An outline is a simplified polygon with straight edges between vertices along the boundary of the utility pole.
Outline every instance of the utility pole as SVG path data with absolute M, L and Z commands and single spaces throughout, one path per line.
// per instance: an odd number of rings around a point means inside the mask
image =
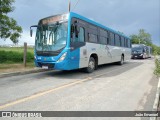
M 27 44 L 28 43 L 24 42 L 24 50 L 23 61 L 24 67 L 26 67 L 26 63 L 27 59 L 26 61 L 27 55 Z
M 68 7 L 69 13 L 71 9 L 71 0 L 69 0 Z

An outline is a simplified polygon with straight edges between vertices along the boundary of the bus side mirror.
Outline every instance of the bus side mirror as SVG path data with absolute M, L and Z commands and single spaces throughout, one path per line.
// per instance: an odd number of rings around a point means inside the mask
M 34 30 L 30 29 L 30 37 L 32 37 L 33 31 Z
M 36 27 L 37 29 L 38 25 L 34 25 L 30 27 L 30 36 L 32 37 L 33 32 L 32 27 Z

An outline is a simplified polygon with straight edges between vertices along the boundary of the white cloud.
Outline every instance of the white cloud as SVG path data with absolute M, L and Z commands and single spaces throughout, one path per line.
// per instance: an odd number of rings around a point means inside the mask
M 19 39 L 19 43 L 20 45 L 24 43 L 25 42 L 27 42 L 28 45 L 34 45 L 35 41 L 35 33 L 36 31 L 33 32 L 33 36 L 31 38 L 30 36 L 30 32 L 28 31 L 24 31 L 22 34 L 21 38 Z
M 138 29 L 142 28 L 146 30 L 148 32 L 152 34 L 153 41 L 158 41 L 160 38 L 160 0 L 132 0 L 134 1 L 128 0 L 90 0 L 80 0 L 78 4 L 74 10 L 73 11 L 82 15 L 86 17 L 91 18 L 100 23 L 109 27 L 113 28 L 113 29 L 121 31 L 128 35 L 133 34 L 138 31 Z M 38 23 L 38 21 L 42 18 L 52 15 L 59 14 L 65 12 L 67 12 L 68 8 L 68 0 L 44 0 L 46 1 L 38 0 L 16 0 L 16 1 L 15 5 L 16 9 L 12 14 L 11 12 L 11 16 L 15 18 L 20 26 L 22 26 L 24 32 L 22 37 L 19 42 L 27 40 L 30 43 L 34 43 L 31 39 L 35 38 L 34 37 L 32 38 L 28 37 L 30 33 L 26 31 L 28 31 L 30 26 Z M 70 0 L 72 1 L 72 5 L 73 7 L 76 2 L 76 0 Z
M 18 45 L 23 45 L 25 41 L 26 42 L 27 42 L 28 45 L 34 45 L 35 41 L 35 31 L 32 37 L 30 37 L 30 35 L 29 31 L 25 31 L 21 34 L 21 38 L 20 36 Z M 13 45 L 13 42 L 9 39 L 3 40 L 1 39 L 0 45 Z

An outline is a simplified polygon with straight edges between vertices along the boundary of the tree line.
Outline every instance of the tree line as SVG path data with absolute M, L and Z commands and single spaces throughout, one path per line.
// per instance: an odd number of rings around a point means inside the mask
M 9 39 L 15 44 L 19 42 L 19 38 L 21 37 L 22 29 L 22 27 L 17 24 L 16 20 L 15 20 L 7 15 L 9 14 L 7 13 L 13 12 L 15 8 L 13 5 L 13 2 L 14 4 L 15 0 L 0 0 L 0 38 L 4 40 Z M 130 35 L 130 37 L 133 45 L 134 44 L 144 44 L 148 46 L 151 46 L 153 50 L 153 53 L 156 54 L 160 55 L 160 47 L 157 46 L 152 43 L 151 35 L 144 30 L 145 29 L 140 29 L 138 34 L 136 34 Z
M 133 45 L 134 44 L 144 44 L 148 46 L 151 46 L 153 50 L 153 53 L 156 55 L 160 55 L 160 47 L 157 46 L 152 43 L 151 35 L 144 30 L 145 29 L 140 29 L 138 34 L 136 34 L 130 35 L 130 37 Z

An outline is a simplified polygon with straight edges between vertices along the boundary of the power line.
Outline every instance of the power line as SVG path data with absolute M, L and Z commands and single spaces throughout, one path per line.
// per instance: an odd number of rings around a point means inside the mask
M 68 10 L 70 13 L 71 7 L 71 0 L 68 0 Z
M 77 1 L 74 6 L 73 9 L 70 10 L 74 10 L 80 0 L 77 0 Z

